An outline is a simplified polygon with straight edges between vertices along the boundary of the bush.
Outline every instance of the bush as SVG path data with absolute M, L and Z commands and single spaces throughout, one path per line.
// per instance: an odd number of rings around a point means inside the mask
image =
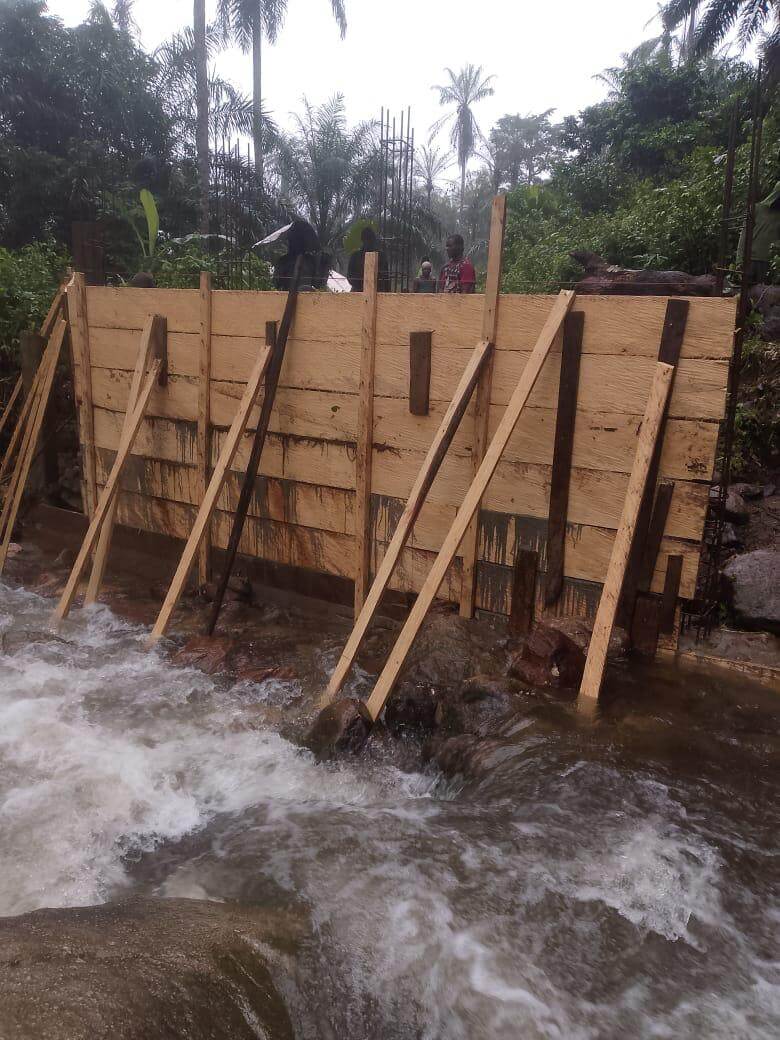
M 229 270 L 231 276 L 230 287 L 257 290 L 268 290 L 273 288 L 270 264 L 249 251 L 238 257 L 233 253 L 224 252 L 210 253 L 197 241 L 178 243 L 170 241 L 160 247 L 153 263 L 154 273 L 158 287 L 173 288 L 198 288 L 201 271 L 209 271 L 213 274 L 215 287 L 219 289 Z
M 6 363 L 17 356 L 20 335 L 22 331 L 40 326 L 47 312 L 68 265 L 68 257 L 58 246 L 48 242 L 38 242 L 15 251 L 0 248 L 0 349 Z

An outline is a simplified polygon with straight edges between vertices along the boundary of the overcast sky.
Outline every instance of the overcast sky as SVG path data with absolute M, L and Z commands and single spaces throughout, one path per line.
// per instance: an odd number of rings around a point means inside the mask
M 266 107 L 283 127 L 304 94 L 316 104 L 336 92 L 344 93 L 350 120 L 378 117 L 382 105 L 398 113 L 410 105 L 417 143 L 426 140 L 429 127 L 442 114 L 432 84 L 445 82 L 445 66 L 456 70 L 469 61 L 494 75 L 495 94 L 475 109 L 484 132 L 504 113 L 532 113 L 554 108 L 558 119 L 602 98 L 607 88 L 593 77 L 603 69 L 618 64 L 621 54 L 659 31 L 656 0 L 478 0 L 346 0 L 348 29 L 343 42 L 332 17 L 330 0 L 290 0 L 287 21 L 275 47 L 266 46 L 264 61 L 264 96 Z M 136 0 L 135 14 L 144 47 L 151 49 L 192 19 L 192 0 Z M 251 71 L 248 58 L 233 50 L 217 57 L 219 71 L 250 93 Z M 82 20 L 89 7 L 89 0 L 49 0 L 48 9 L 70 25 Z M 211 15 L 217 0 L 206 3 Z

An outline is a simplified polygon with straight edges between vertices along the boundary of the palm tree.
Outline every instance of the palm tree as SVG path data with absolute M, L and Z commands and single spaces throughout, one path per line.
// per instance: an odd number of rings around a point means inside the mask
M 421 186 L 427 200 L 427 209 L 431 210 L 432 197 L 438 181 L 451 163 L 450 154 L 442 152 L 429 141 L 428 146 L 424 145 L 415 153 L 414 166 L 414 174 Z
M 209 113 L 208 58 L 205 0 L 194 0 L 193 13 L 193 28 L 195 80 L 195 96 L 197 116 L 196 133 L 196 149 L 201 217 L 200 222 L 201 234 L 209 234 Z
M 767 49 L 777 46 L 780 41 L 780 11 L 776 0 L 709 0 L 705 9 L 703 0 L 668 0 L 663 10 L 664 25 L 669 29 L 675 29 L 687 22 L 686 45 L 689 57 L 700 58 L 713 53 L 736 26 L 738 33 L 738 41 L 743 48 L 759 37 L 765 30 L 768 34 Z
M 112 11 L 112 18 L 120 31 L 132 36 L 136 33 L 138 28 L 133 15 L 134 0 L 114 0 Z
M 351 128 L 347 126 L 343 96 L 337 95 L 316 108 L 304 99 L 304 114 L 295 117 L 296 128 L 292 136 L 279 136 L 270 173 L 273 183 L 273 191 L 291 216 L 304 216 L 316 230 L 323 248 L 332 252 L 339 251 L 350 224 L 358 217 L 367 216 L 374 201 L 379 167 L 375 125 L 370 122 L 362 122 Z
M 262 104 L 262 47 L 263 35 L 273 44 L 283 26 L 287 12 L 288 0 L 218 0 L 218 22 L 226 38 L 232 38 L 244 52 L 252 51 L 253 85 L 253 126 L 252 133 L 258 184 L 262 188 L 264 159 Z M 344 0 L 331 0 L 332 10 L 343 39 L 347 27 Z
M 482 66 L 476 67 L 469 63 L 456 74 L 450 68 L 446 69 L 450 82 L 444 85 L 434 85 L 433 89 L 439 91 L 439 104 L 444 105 L 454 105 L 454 111 L 443 117 L 432 127 L 432 134 L 436 134 L 445 124 L 450 123 L 450 141 L 461 170 L 460 217 L 462 222 L 466 182 L 466 167 L 470 158 L 475 154 L 478 142 L 483 138 L 473 112 L 473 105 L 494 94 L 494 89 L 491 84 L 493 76 L 482 78 Z

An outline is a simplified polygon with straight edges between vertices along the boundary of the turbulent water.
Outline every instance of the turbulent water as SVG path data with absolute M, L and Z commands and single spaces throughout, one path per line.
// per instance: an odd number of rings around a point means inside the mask
M 780 1035 L 778 733 L 780 710 L 751 690 L 688 677 L 684 694 L 678 680 L 627 678 L 627 708 L 585 733 L 575 723 L 538 728 L 520 719 L 506 729 L 481 779 L 449 783 L 432 771 L 403 772 L 392 752 L 325 768 L 278 734 L 279 723 L 301 711 L 301 693 L 295 681 L 229 686 L 143 650 L 144 632 L 101 608 L 79 613 L 56 638 L 46 630 L 51 604 L 28 592 L 0 588 L 0 914 L 14 915 L 42 907 L 89 905 L 137 893 L 281 906 L 305 920 L 309 939 L 297 960 L 297 995 L 308 993 L 308 1007 L 289 1008 L 294 1021 L 315 1017 L 318 1037 L 472 1040 L 513 1038 L 773 1038 Z

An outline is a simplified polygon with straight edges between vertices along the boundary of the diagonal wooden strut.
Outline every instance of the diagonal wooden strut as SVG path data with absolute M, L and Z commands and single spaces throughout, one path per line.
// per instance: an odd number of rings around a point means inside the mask
M 59 602 L 52 616 L 54 621 L 62 620 L 68 615 L 90 555 L 96 543 L 118 490 L 121 473 L 133 446 L 148 406 L 149 400 L 161 370 L 162 363 L 158 358 L 152 364 L 139 394 L 134 410 L 125 423 L 120 440 L 116 457 L 105 486 L 100 494 L 96 508 L 85 537 Z
M 0 517 L 0 532 L 2 539 L 0 546 L 0 574 L 3 572 L 13 531 L 21 501 L 35 455 L 61 349 L 67 329 L 65 321 L 59 321 L 54 330 L 38 369 L 29 398 L 30 405 L 22 427 L 22 416 L 17 430 L 23 434 L 20 449 Z
M 162 343 L 167 333 L 167 320 L 159 315 L 150 315 L 147 319 L 142 333 L 138 356 L 129 391 L 125 416 L 121 433 L 122 438 L 129 428 L 142 386 L 142 382 L 154 356 L 160 360 L 161 366 L 160 371 L 163 372 L 164 354 Z M 84 606 L 97 601 L 103 580 L 114 529 L 118 500 L 118 493 L 112 501 L 102 526 L 93 559 L 91 572 L 84 599 Z
M 15 403 L 21 392 L 23 385 L 23 380 L 21 375 L 17 380 L 11 395 L 6 405 L 0 418 L 0 435 L 7 423 L 12 413 Z
M 566 315 L 574 302 L 575 292 L 562 291 L 555 302 L 523 371 L 477 473 L 469 488 L 425 582 L 368 701 L 366 707 L 374 720 L 378 717 L 391 693 L 415 638 L 477 509 L 510 438 L 525 407 Z
M 640 431 L 637 448 L 622 512 L 594 625 L 578 699 L 578 707 L 596 704 L 601 689 L 609 642 L 613 628 L 642 504 L 672 384 L 674 366 L 658 361 Z
M 237 412 L 224 443 L 199 510 L 164 602 L 147 643 L 150 648 L 165 634 L 172 614 L 180 597 L 199 548 L 200 543 L 207 530 L 218 499 L 246 428 L 251 411 L 254 405 L 272 353 L 271 348 L 265 347 L 261 353 L 250 376 Z
M 337 695 L 344 682 L 365 634 L 390 580 L 398 560 L 462 419 L 484 367 L 492 351 L 492 345 L 487 341 L 482 341 L 475 347 L 448 408 L 435 435 L 375 577 L 340 659 L 332 675 L 321 701 L 323 707 Z

